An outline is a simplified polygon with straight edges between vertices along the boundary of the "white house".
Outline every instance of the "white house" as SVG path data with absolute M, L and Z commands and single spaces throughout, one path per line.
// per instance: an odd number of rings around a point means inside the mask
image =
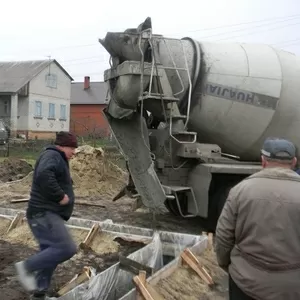
M 9 125 L 11 129 L 11 134 L 21 133 L 26 135 L 30 139 L 36 138 L 41 139 L 53 138 L 58 131 L 68 131 L 70 122 L 70 111 L 71 83 L 73 79 L 59 63 L 55 60 L 43 60 L 41 61 L 0 62 L 0 118 L 6 121 Z

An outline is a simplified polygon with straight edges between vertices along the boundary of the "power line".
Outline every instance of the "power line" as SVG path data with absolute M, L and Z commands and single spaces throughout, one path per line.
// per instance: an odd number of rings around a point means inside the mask
M 298 42 L 290 43 L 286 43 L 288 44 L 283 45 L 283 47 L 291 46 L 298 45 L 300 44 L 300 40 L 299 38 Z
M 60 60 L 63 62 L 64 66 L 70 66 L 74 65 L 87 64 L 99 62 L 103 62 L 106 60 L 102 59 L 100 61 L 99 56 L 92 56 L 94 57 L 89 57 L 74 59 L 64 60 Z M 217 41 L 225 40 L 238 37 L 250 35 L 263 31 L 271 31 L 273 30 L 282 28 L 296 25 L 300 23 L 295 23 L 293 24 L 289 24 L 278 26 L 271 28 L 263 29 L 259 31 L 249 32 L 251 33 L 245 33 L 241 35 L 220 39 Z M 272 22 L 267 24 L 253 26 L 249 28 L 238 29 L 230 32 L 238 32 L 244 30 L 255 28 L 261 28 L 264 26 L 272 25 L 274 23 L 280 23 L 296 19 L 298 18 L 295 16 L 300 16 L 300 15 L 295 15 L 290 17 L 292 17 L 292 18 L 285 20 L 281 20 L 276 22 Z M 239 26 L 242 24 L 251 24 L 259 22 L 265 22 L 271 20 L 278 19 L 280 18 L 270 18 L 272 19 L 268 19 L 257 21 L 247 22 L 234 24 L 222 27 L 206 28 L 199 30 L 195 30 L 194 32 L 200 31 L 203 30 L 207 30 L 228 27 Z M 77 45 L 55 48 L 58 49 L 70 49 L 82 47 L 99 46 L 99 44 L 86 44 L 82 45 Z M 227 33 L 223 33 L 212 35 L 210 35 L 203 38 L 208 38 L 212 37 L 221 36 L 225 34 L 228 34 L 228 31 Z M 288 43 L 292 41 L 296 41 L 299 39 L 294 39 L 296 40 L 284 41 L 277 44 L 285 43 Z M 65 62 L 70 62 L 70 64 L 65 64 Z M 92 61 L 91 59 L 98 59 Z M 79 61 L 78 63 L 74 63 L 72 62 L 76 62 Z M 107 54 L 109 53 L 104 52 Z M 81 61 L 86 61 L 84 62 Z
M 278 17 L 265 19 L 253 21 L 237 23 L 229 25 L 225 25 L 214 27 L 200 29 L 187 31 L 183 32 L 178 32 L 176 33 L 194 32 L 207 31 L 211 30 L 220 29 L 228 27 L 228 28 L 242 25 L 255 24 L 253 23 L 266 22 L 272 20 L 280 19 L 285 18 L 292 18 L 300 17 L 300 14 L 295 14 L 297 15 L 292 15 L 284 17 Z M 175 34 L 173 33 L 167 33 L 170 34 Z
M 255 28 L 262 28 L 262 25 L 256 25 L 258 26 L 253 26 L 249 28 L 238 29 L 230 32 L 231 33 L 235 32 L 239 32 L 245 30 Z M 201 37 L 201 39 L 206 38 L 208 38 L 220 36 L 228 34 L 229 32 L 223 32 L 225 33 L 221 33 L 207 36 Z M 268 24 L 264 24 L 264 26 L 266 26 L 276 24 L 283 22 L 284 22 L 292 20 L 296 20 L 299 18 L 295 18 L 287 20 L 286 20 L 274 22 L 272 22 Z M 282 27 L 284 27 L 292 25 L 295 25 L 293 24 L 286 24 L 286 25 Z M 247 33 L 244 34 L 247 35 Z M 295 23 L 298 24 L 300 23 Z
M 288 40 L 283 41 L 273 44 L 274 45 L 278 45 L 287 44 L 285 43 L 289 44 L 291 42 L 299 41 L 300 39 L 300 38 L 296 38 L 298 39 Z
M 63 61 L 66 62 L 70 62 L 70 64 L 66 64 L 69 66 L 83 64 L 87 64 L 95 62 L 103 62 L 106 60 L 99 60 L 99 56 L 97 57 L 90 57 L 78 59 Z M 282 28 L 295 25 L 300 24 L 300 22 L 292 24 L 287 24 L 283 26 L 276 26 L 278 27 L 264 29 L 263 31 L 271 31 L 275 29 Z M 256 31 L 232 37 L 228 37 L 221 39 L 220 39 L 217 41 L 223 40 L 244 36 L 251 35 L 262 31 L 260 30 L 261 31 Z M 224 33 L 222 33 L 220 34 L 212 35 L 206 37 L 212 37 L 224 35 Z M 71 62 L 76 61 L 80 61 L 83 60 L 89 60 L 85 62 L 84 62 L 74 63 L 74 64 Z M 98 59 L 95 61 L 90 61 L 90 59 L 95 59 L 93 58 Z M 255 26 L 252 28 L 261 27 L 259 26 Z M 241 30 L 237 30 L 233 32 L 237 32 Z M 269 25 L 271 24 L 266 24 Z M 204 38 L 206 38 L 205 36 Z
M 221 38 L 223 39 L 218 39 L 217 41 L 225 40 L 234 38 L 246 36 L 258 33 L 262 31 L 270 31 L 283 28 L 286 27 L 297 25 L 299 25 L 300 23 L 299 21 L 298 23 L 290 24 L 289 24 L 282 26 L 266 29 L 265 30 L 263 29 L 259 31 L 255 31 L 250 33 L 245 34 L 231 37 Z
M 295 14 L 297 15 L 292 15 L 284 17 L 278 17 L 265 19 L 254 21 L 245 22 L 228 25 L 226 25 L 215 27 L 192 30 L 190 31 L 188 30 L 184 32 L 196 32 L 212 30 L 223 28 L 228 28 L 243 25 L 252 24 L 262 22 L 267 22 L 271 20 L 276 20 L 284 18 L 283 20 L 277 21 L 272 22 L 268 24 L 262 24 L 257 26 L 235 30 L 234 32 L 239 31 L 245 30 L 257 27 L 270 25 L 274 23 L 284 22 L 292 20 L 297 18 L 300 17 L 300 14 Z M 95 42 L 96 43 L 90 44 L 81 44 L 66 46 L 57 47 L 48 49 L 44 48 L 45 49 L 38 49 L 35 51 L 30 51 L 32 52 L 43 51 L 47 52 L 65 49 L 73 49 L 87 47 L 95 47 L 95 46 L 99 47 L 100 44 Z M 207 36 L 208 37 L 212 37 L 227 34 L 227 32 L 224 33 Z M 176 34 L 175 32 L 172 34 Z

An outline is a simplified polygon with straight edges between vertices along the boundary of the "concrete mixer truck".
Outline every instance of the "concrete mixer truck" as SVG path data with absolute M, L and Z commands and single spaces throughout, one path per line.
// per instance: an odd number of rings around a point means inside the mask
M 188 37 L 180 39 L 175 39 L 152 33 L 151 19 L 148 18 L 136 28 L 127 29 L 123 32 L 108 32 L 104 39 L 99 39 L 100 44 L 111 54 L 110 67 L 104 74 L 104 79 L 108 86 L 109 103 L 104 112 L 116 141 L 127 162 L 130 178 L 127 190 L 135 190 L 140 196 L 145 206 L 156 211 L 166 208 L 173 214 L 181 218 L 201 217 L 206 223 L 207 230 L 214 230 L 219 216 L 230 189 L 246 177 L 260 170 L 260 149 L 265 138 L 272 136 L 288 138 L 300 147 L 300 101 L 299 97 L 300 75 L 300 58 L 290 53 L 276 49 L 268 45 L 260 45 L 233 43 L 221 44 L 210 42 L 200 42 Z

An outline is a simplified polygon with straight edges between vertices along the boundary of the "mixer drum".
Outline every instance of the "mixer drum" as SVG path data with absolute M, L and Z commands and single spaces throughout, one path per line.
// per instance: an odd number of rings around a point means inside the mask
M 216 143 L 221 147 L 223 152 L 239 156 L 244 160 L 256 160 L 260 158 L 260 149 L 265 138 L 271 136 L 288 138 L 300 148 L 300 135 L 298 131 L 300 127 L 300 103 L 299 94 L 300 72 L 300 58 L 285 51 L 278 50 L 266 45 L 200 43 L 202 55 L 201 68 L 197 84 L 194 88 L 190 116 L 189 129 L 198 132 L 199 142 Z

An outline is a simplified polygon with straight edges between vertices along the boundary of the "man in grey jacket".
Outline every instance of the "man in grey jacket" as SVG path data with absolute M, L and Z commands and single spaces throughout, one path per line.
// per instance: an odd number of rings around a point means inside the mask
M 295 146 L 289 141 L 282 139 L 267 139 L 264 143 L 261 155 L 263 169 L 247 178 L 232 189 L 229 194 L 218 222 L 216 232 L 216 252 L 219 265 L 229 272 L 229 291 L 230 299 L 285 300 L 300 299 L 300 228 L 299 224 L 300 216 L 300 176 L 293 171 L 297 162 Z

